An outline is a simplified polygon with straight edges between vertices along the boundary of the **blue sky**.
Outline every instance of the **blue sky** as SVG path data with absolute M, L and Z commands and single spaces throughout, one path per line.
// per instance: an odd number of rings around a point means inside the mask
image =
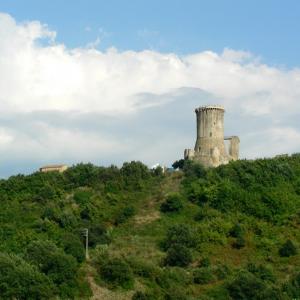
M 174 52 L 180 54 L 192 53 L 207 50 L 221 52 L 224 48 L 228 48 L 249 51 L 261 57 L 266 63 L 283 67 L 300 66 L 300 34 L 300 2 L 296 0 L 211 0 L 207 1 L 195 0 L 132 0 L 128 1 L 122 0 L 103 1 L 99 0 L 25 0 L 13 0 L 7 1 L 1 0 L 0 5 L 0 11 L 10 13 L 17 21 L 32 20 L 38 20 L 49 25 L 51 29 L 57 31 L 57 41 L 65 44 L 70 47 L 76 47 L 84 45 L 95 40 L 98 36 L 102 40 L 98 48 L 103 49 L 113 46 L 121 50 L 133 50 L 152 49 L 162 52 Z
M 167 165 L 183 157 L 184 148 L 193 148 L 195 141 L 195 107 L 210 104 L 219 104 L 225 107 L 225 135 L 238 135 L 241 141 L 240 148 L 240 158 L 270 157 L 277 154 L 300 152 L 300 34 L 300 1 L 292 0 L 281 1 L 275 0 L 248 1 L 218 0 L 203 1 L 155 0 L 148 1 L 44 0 L 0 0 L 0 178 L 19 173 L 31 173 L 44 164 L 91 162 L 99 165 L 120 164 L 125 161 L 140 160 L 150 166 L 159 163 Z

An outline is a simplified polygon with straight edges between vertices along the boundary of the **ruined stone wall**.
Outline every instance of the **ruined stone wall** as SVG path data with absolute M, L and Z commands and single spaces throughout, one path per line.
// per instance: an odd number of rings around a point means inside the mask
M 239 137 L 235 136 L 232 136 L 230 140 L 229 151 L 230 159 L 234 160 L 238 160 L 239 156 L 239 144 L 240 142 Z

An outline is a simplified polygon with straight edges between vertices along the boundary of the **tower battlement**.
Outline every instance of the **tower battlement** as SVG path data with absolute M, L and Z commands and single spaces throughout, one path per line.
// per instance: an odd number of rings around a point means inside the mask
M 222 164 L 227 164 L 231 160 L 237 160 L 239 153 L 239 138 L 236 136 L 224 137 L 224 118 L 225 108 L 219 105 L 209 105 L 196 108 L 195 111 L 197 119 L 197 137 L 194 150 L 188 149 L 184 150 L 184 155 L 185 159 L 190 159 L 197 160 L 207 167 L 215 167 Z M 229 153 L 226 152 L 224 139 L 229 140 Z
M 196 113 L 200 111 L 213 110 L 223 110 L 225 113 L 225 110 L 223 106 L 219 105 L 208 105 L 206 106 L 202 106 L 195 109 L 195 111 Z

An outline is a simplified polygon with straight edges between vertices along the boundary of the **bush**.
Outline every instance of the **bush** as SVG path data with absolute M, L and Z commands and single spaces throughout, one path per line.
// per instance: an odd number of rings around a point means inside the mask
M 124 223 L 126 221 L 135 214 L 135 208 L 131 206 L 127 206 L 121 210 L 118 214 L 115 220 L 115 225 L 118 225 Z
M 206 284 L 211 282 L 214 280 L 214 276 L 210 268 L 198 268 L 200 269 L 196 269 L 193 274 L 194 282 L 194 283 L 199 284 Z
M 186 300 L 190 299 L 186 296 L 186 291 L 183 290 L 179 288 L 171 288 L 173 289 L 169 289 L 165 295 L 164 299 L 167 300 Z
M 197 240 L 194 234 L 188 226 L 184 225 L 175 225 L 171 227 L 170 227 L 167 232 L 166 237 L 162 243 L 163 248 L 166 250 L 172 246 L 176 244 L 177 244 L 190 248 L 195 247 L 197 244 Z
M 191 252 L 186 246 L 178 244 L 175 244 L 168 249 L 167 254 L 165 260 L 165 264 L 170 266 L 174 266 L 185 267 L 189 265 L 192 261 L 192 256 Z
M 70 255 L 65 254 L 63 250 L 56 247 L 56 245 L 49 241 L 35 241 L 30 243 L 26 250 L 25 257 L 28 261 L 35 265 L 41 272 L 45 274 L 59 287 L 61 295 L 71 297 L 73 293 L 73 289 L 77 272 L 77 263 L 74 257 Z
M 122 176 L 125 183 L 125 188 L 131 190 L 129 189 L 141 190 L 144 186 L 146 182 L 151 176 L 150 170 L 149 170 L 147 166 L 142 163 L 138 161 L 131 161 L 130 163 L 126 162 L 125 162 L 120 170 Z
M 292 299 L 296 299 L 300 298 L 300 273 L 299 273 L 295 275 L 290 279 L 290 280 L 283 285 L 283 292 L 289 296 L 291 300 Z
M 200 262 L 200 267 L 209 267 L 211 264 L 210 259 L 207 257 L 203 258 Z
M 129 262 L 131 268 L 134 274 L 141 277 L 151 279 L 151 280 L 155 278 L 159 272 L 160 269 L 151 263 L 140 260 L 134 259 L 130 259 Z
M 233 299 L 250 300 L 255 300 L 259 299 L 270 300 L 282 299 L 281 294 L 275 287 L 267 285 L 265 282 L 258 278 L 253 274 L 246 271 L 241 271 L 234 280 L 227 285 L 228 292 Z
M 258 266 L 252 263 L 249 263 L 247 267 L 247 270 L 256 276 L 265 281 L 275 282 L 276 280 L 276 279 L 271 268 L 263 265 L 258 265 Z
M 245 247 L 246 243 L 246 242 L 243 236 L 239 236 L 233 244 L 233 247 L 237 249 L 241 249 L 241 248 Z
M 233 247 L 237 249 L 241 249 L 241 248 L 245 247 L 246 243 L 246 241 L 244 237 L 244 231 L 241 226 L 240 224 L 235 224 L 231 229 L 229 232 L 229 236 L 237 238 L 236 239 L 234 243 L 233 242 Z
M 76 259 L 80 264 L 85 258 L 85 250 L 82 242 L 79 238 L 78 236 L 68 233 L 70 234 L 65 234 L 62 239 L 62 245 L 66 254 L 69 254 L 76 258 Z
M 150 295 L 150 294 L 139 291 L 138 291 L 134 293 L 132 297 L 132 300 L 155 300 L 155 298 Z
M 233 237 L 237 238 L 242 236 L 243 234 L 244 233 L 242 228 L 240 224 L 236 224 L 230 229 L 229 234 L 232 238 Z
M 207 173 L 207 172 L 203 165 L 200 164 L 196 162 L 190 160 L 186 160 L 183 167 L 183 170 L 185 174 L 185 176 L 190 178 L 190 179 L 194 178 L 198 178 L 205 177 L 205 176 Z
M 31 299 L 35 300 L 42 299 L 47 299 L 52 298 L 55 292 L 54 286 L 50 279 L 46 276 L 38 271 L 35 267 L 29 264 L 19 257 L 12 255 L 11 256 L 0 252 L 0 299 Z
M 132 271 L 126 262 L 125 263 L 122 259 L 116 258 L 112 259 L 110 259 L 101 266 L 99 271 L 102 279 L 113 287 L 115 287 L 119 286 L 128 289 L 133 287 L 134 280 L 133 276 Z
M 95 224 L 97 225 L 92 225 L 89 230 L 89 245 L 90 247 L 94 247 L 98 244 L 109 244 L 111 241 L 111 239 L 108 234 L 105 226 L 101 224 Z
M 170 194 L 165 201 L 165 202 L 162 203 L 160 207 L 161 212 L 167 213 L 168 212 L 176 212 L 180 211 L 183 207 L 182 199 L 180 195 L 177 193 L 172 193 L 174 194 Z
M 287 240 L 282 246 L 279 250 L 279 253 L 281 257 L 287 257 L 292 256 L 297 254 L 297 250 L 295 246 L 291 240 Z
M 79 190 L 75 192 L 73 197 L 75 202 L 80 206 L 84 206 L 89 203 L 90 199 L 92 195 L 93 194 L 89 191 L 85 190 Z
M 231 271 L 227 265 L 218 265 L 215 271 L 215 274 L 218 279 L 221 280 L 225 279 L 227 276 L 231 274 Z

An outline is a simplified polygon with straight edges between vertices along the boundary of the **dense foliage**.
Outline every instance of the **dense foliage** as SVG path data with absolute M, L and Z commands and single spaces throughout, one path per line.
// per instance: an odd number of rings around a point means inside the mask
M 72 167 L 63 173 L 54 172 L 46 173 L 36 173 L 26 176 L 22 175 L 12 176 L 7 180 L 0 180 L 1 207 L 0 216 L 0 299 L 48 299 L 57 296 L 63 299 L 77 298 L 82 299 L 87 298 L 92 294 L 85 276 L 81 270 L 85 262 L 84 228 L 89 228 L 89 245 L 91 249 L 99 245 L 108 244 L 112 241 L 108 228 L 114 224 L 118 225 L 124 223 L 134 215 L 137 197 L 143 198 L 148 195 L 152 185 L 156 185 L 161 179 L 161 174 L 157 175 L 140 162 L 124 163 L 121 169 L 114 166 L 108 167 L 98 167 L 91 164 L 80 164 Z M 114 264 L 112 268 L 117 272 L 118 265 Z M 103 271 L 110 269 L 108 264 Z M 123 272 L 122 265 L 118 268 Z
M 108 299 L 156 299 L 160 300 L 257 299 L 298 299 L 300 295 L 300 154 L 296 155 L 249 161 L 243 160 L 213 169 L 206 169 L 194 162 L 181 160 L 174 163 L 174 168 L 181 170 L 168 174 L 163 174 L 162 169 L 150 170 L 140 162 L 125 163 L 122 167 L 98 167 L 91 164 L 80 164 L 72 167 L 63 173 L 36 173 L 27 176 L 19 175 L 0 181 L 1 208 L 0 213 L 0 299 L 87 299 L 94 293 L 98 298 L 105 294 Z M 90 261 L 85 260 L 85 229 L 89 230 Z

